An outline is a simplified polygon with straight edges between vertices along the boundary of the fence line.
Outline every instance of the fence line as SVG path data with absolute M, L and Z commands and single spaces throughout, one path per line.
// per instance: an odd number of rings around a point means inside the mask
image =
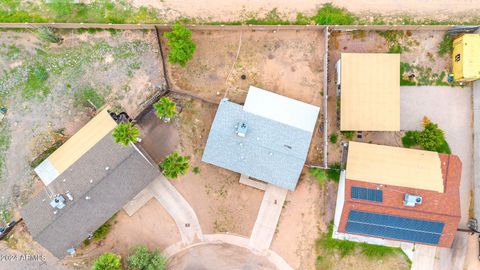
M 24 28 L 37 28 L 46 26 L 61 29 L 71 29 L 94 28 L 106 29 L 129 30 L 155 30 L 155 28 L 161 31 L 167 31 L 171 29 L 172 24 L 111 24 L 89 23 L 0 23 L 0 28 L 11 28 L 15 29 Z M 310 30 L 315 31 L 324 30 L 327 25 L 205 25 L 187 24 L 188 27 L 193 30 L 204 31 L 236 31 L 245 30 L 258 31 L 291 30 Z M 453 27 L 455 25 L 329 25 L 329 30 L 334 31 L 373 30 L 385 31 L 384 30 L 405 30 L 417 31 L 422 30 L 429 31 L 445 31 Z

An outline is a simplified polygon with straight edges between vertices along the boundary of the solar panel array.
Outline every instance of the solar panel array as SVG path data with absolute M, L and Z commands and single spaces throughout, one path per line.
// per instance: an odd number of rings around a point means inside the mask
M 349 215 L 346 228 L 346 232 L 374 236 L 384 238 L 389 238 L 413 242 L 431 244 L 438 244 L 445 224 L 441 222 L 423 220 L 383 214 L 352 210 Z
M 351 195 L 352 199 L 356 199 L 372 201 L 373 202 L 383 202 L 383 191 L 381 190 L 372 189 L 354 186 L 352 186 L 351 189 Z

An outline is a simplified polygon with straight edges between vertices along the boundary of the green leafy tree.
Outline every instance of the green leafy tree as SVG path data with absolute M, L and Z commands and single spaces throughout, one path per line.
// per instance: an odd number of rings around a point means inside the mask
M 138 246 L 133 249 L 133 254 L 127 258 L 127 263 L 129 267 L 133 270 L 166 270 L 166 259 L 158 250 L 150 251 L 147 247 L 143 246 Z
M 168 45 L 170 50 L 168 57 L 169 62 L 173 64 L 180 64 L 183 68 L 189 60 L 192 59 L 194 53 L 196 49 L 196 44 L 191 40 L 192 32 L 187 28 L 181 24 L 177 23 L 172 27 L 172 31 L 164 33 L 164 37 L 168 38 Z
M 159 101 L 154 104 L 153 106 L 156 111 L 156 114 L 159 118 L 164 120 L 165 122 L 169 122 L 171 118 L 173 118 L 176 114 L 176 103 L 171 100 L 170 98 L 166 97 L 162 97 Z
M 121 268 L 121 263 L 120 258 L 118 255 L 111 253 L 104 253 L 104 254 L 98 257 L 95 261 L 92 267 L 92 270 L 120 270 Z
M 176 178 L 180 175 L 185 175 L 190 165 L 189 164 L 189 160 L 187 156 L 182 156 L 177 153 L 178 152 L 173 152 L 173 153 L 166 157 L 164 161 L 160 164 L 160 167 L 162 171 L 165 176 L 171 179 L 175 179 Z
M 139 130 L 130 123 L 120 123 L 114 130 L 112 134 L 115 142 L 122 145 L 127 146 L 131 142 L 135 142 L 137 139 L 139 135 Z
M 52 28 L 48 27 L 41 27 L 39 28 L 38 29 L 38 37 L 43 41 L 53 43 L 60 43 L 62 42 L 62 38 L 59 37 Z

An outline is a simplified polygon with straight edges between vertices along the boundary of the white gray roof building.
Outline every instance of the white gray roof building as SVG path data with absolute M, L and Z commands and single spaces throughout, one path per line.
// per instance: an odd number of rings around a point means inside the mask
M 220 102 L 215 118 L 212 125 L 202 159 L 205 162 L 237 172 L 247 176 L 291 190 L 295 189 L 297 182 L 304 165 L 308 152 L 313 132 L 319 111 L 318 107 L 285 97 L 251 86 L 245 104 L 242 106 L 224 99 Z M 246 125 L 244 137 L 238 134 L 239 128 L 242 124 Z

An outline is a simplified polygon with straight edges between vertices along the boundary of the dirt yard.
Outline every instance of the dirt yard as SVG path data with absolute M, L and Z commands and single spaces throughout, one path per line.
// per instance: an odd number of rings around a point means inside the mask
M 351 32 L 333 32 L 329 41 L 329 78 L 332 78 L 329 82 L 328 115 L 329 115 L 329 134 L 336 134 L 340 137 L 335 144 L 329 143 L 329 164 L 338 163 L 340 160 L 340 142 L 348 139 L 339 132 L 340 123 L 339 108 L 340 101 L 336 98 L 335 81 L 335 64 L 340 58 L 341 53 L 387 53 L 395 47 L 401 51 L 401 62 L 409 65 L 412 70 L 405 72 L 405 75 L 415 75 L 415 79 L 419 84 L 426 85 L 442 85 L 447 84 L 447 80 L 446 76 L 451 68 L 451 63 L 449 53 L 442 56 L 438 55 L 438 47 L 445 34 L 445 31 L 409 31 L 401 32 L 393 31 L 389 32 L 365 31 L 355 31 Z M 353 140 L 396 146 L 401 146 L 401 140 L 402 132 L 363 132 L 363 138 L 358 140 L 355 135 Z
M 322 31 L 280 31 L 276 32 L 266 31 L 228 31 L 193 32 L 193 38 L 198 46 L 193 58 L 185 68 L 175 65 L 169 65 L 169 73 L 172 79 L 174 89 L 179 89 L 212 102 L 217 102 L 225 96 L 235 102 L 243 104 L 250 85 L 254 85 L 279 94 L 321 107 L 322 101 L 323 61 L 324 40 Z M 322 134 L 315 131 L 312 142 L 307 163 L 319 164 L 322 155 Z M 241 38 L 241 44 L 237 62 L 235 60 Z M 316 131 L 319 127 L 321 117 L 319 117 Z M 247 76 L 242 80 L 242 75 Z

